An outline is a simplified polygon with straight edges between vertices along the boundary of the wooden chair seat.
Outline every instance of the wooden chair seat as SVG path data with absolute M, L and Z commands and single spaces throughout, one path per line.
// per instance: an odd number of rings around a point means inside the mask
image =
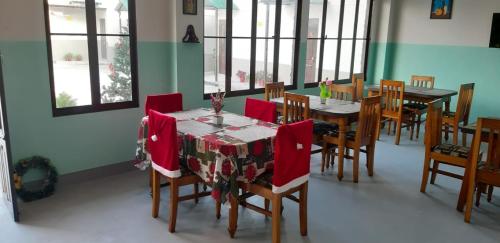
M 404 104 L 403 106 L 405 109 L 418 112 L 419 111 L 426 111 L 428 107 L 426 104 L 418 103 L 406 103 L 408 104 Z
M 458 145 L 450 144 L 439 144 L 432 149 L 432 152 L 450 156 L 463 158 L 466 159 L 470 156 L 471 148 Z
M 313 120 L 313 132 L 315 135 L 322 136 L 329 133 L 333 132 L 338 131 L 338 127 L 339 128 L 337 124 L 334 124 L 323 121 L 317 120 Z
M 454 118 L 456 114 L 456 112 L 448 111 L 444 111 L 443 114 L 443 118 L 450 118 L 454 119 Z

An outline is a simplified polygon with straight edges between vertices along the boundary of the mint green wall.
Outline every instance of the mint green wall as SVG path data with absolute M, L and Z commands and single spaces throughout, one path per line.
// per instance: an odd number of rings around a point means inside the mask
M 0 49 L 3 59 L 7 109 L 10 128 L 11 146 L 14 161 L 33 155 L 41 155 L 50 158 L 61 174 L 64 174 L 130 160 L 134 158 L 138 122 L 142 115 L 145 94 L 167 92 L 173 89 L 174 60 L 175 44 L 166 42 L 138 42 L 140 108 L 119 110 L 60 117 L 52 117 L 46 43 L 42 41 L 37 42 L 21 41 L 12 42 L 6 41 L 0 41 Z
M 496 95 L 500 88 L 500 49 L 494 49 L 483 47 L 459 46 L 433 45 L 394 43 L 374 43 L 372 45 L 376 51 L 370 57 L 370 77 L 377 84 L 381 78 L 408 81 L 411 75 L 431 75 L 436 77 L 436 87 L 446 89 L 459 90 L 461 84 L 472 82 L 476 83 L 472 111 L 471 121 L 473 121 L 479 116 L 499 116 L 500 112 L 499 104 Z M 453 98 L 452 111 L 454 109 L 457 96 Z

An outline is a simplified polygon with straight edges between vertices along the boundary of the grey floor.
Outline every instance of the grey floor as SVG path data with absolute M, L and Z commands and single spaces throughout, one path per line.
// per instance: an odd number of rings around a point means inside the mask
M 335 168 L 322 175 L 319 171 L 319 156 L 313 156 L 309 192 L 309 233 L 307 237 L 300 237 L 298 222 L 298 206 L 286 200 L 282 228 L 282 242 L 332 242 L 339 243 L 384 242 L 475 242 L 500 242 L 500 190 L 496 194 L 491 205 L 483 198 L 481 207 L 473 210 L 472 224 L 463 223 L 463 215 L 455 210 L 460 181 L 442 176 L 438 177 L 436 185 L 429 186 L 427 195 L 419 192 L 423 154 L 422 138 L 419 143 L 404 138 L 400 146 L 393 145 L 393 137 L 383 137 L 378 144 L 376 155 L 375 175 L 372 179 L 367 176 L 365 167 L 361 167 L 360 184 L 352 184 L 352 162 L 346 161 L 345 181 L 337 182 Z M 158 220 L 151 218 L 151 208 L 145 172 L 134 171 L 124 174 L 69 186 L 61 186 L 55 195 L 46 199 L 22 205 L 22 222 L 17 224 L 10 221 L 8 213 L 0 206 L 0 243 L 47 242 L 244 242 L 271 241 L 271 221 L 247 209 L 240 209 L 236 239 L 230 239 L 227 233 L 227 211 L 224 207 L 221 220 L 215 220 L 213 200 L 205 197 L 197 206 L 191 202 L 182 202 L 180 206 L 176 234 L 170 234 L 167 230 L 167 204 L 168 188 L 162 191 L 163 197 Z

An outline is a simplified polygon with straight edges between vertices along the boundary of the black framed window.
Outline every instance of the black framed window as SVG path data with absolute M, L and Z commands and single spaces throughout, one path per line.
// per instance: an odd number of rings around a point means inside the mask
M 137 58 L 137 48 L 134 0 L 44 0 L 44 5 L 46 26 L 53 115 L 58 116 L 127 108 L 138 107 Z
M 323 80 L 334 80 L 338 82 L 350 82 L 353 73 L 366 73 L 367 60 L 370 38 L 371 16 L 373 4 L 373 0 L 310 0 L 309 21 L 307 40 L 306 68 L 305 73 L 305 87 L 317 87 L 317 83 Z
M 286 89 L 295 89 L 297 85 L 297 74 L 300 37 L 300 31 L 302 0 L 205 0 L 204 7 L 204 97 L 208 98 L 208 94 L 215 92 L 219 89 L 226 92 L 226 96 L 235 96 L 262 93 L 266 82 L 285 82 Z

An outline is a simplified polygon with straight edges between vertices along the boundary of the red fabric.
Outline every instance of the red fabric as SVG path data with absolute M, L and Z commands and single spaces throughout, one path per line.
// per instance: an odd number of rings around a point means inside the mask
M 157 111 L 161 113 L 170 113 L 179 111 L 183 110 L 182 95 L 181 93 L 170 93 L 172 94 L 149 95 L 147 96 L 145 106 L 145 115 L 149 114 L 149 110 L 153 110 Z
M 154 168 L 166 176 L 173 177 L 180 177 L 180 170 L 178 149 L 177 136 L 176 119 L 153 110 L 151 110 L 149 114 L 148 129 L 148 141 L 150 154 L 155 167 L 158 166 L 162 168 Z M 156 135 L 156 139 L 151 138 Z
M 269 122 L 272 123 L 276 123 L 277 118 L 276 109 L 276 104 L 272 102 L 250 98 L 246 98 L 245 111 L 245 116 L 263 121 Z
M 283 187 L 297 179 L 308 175 L 310 171 L 310 156 L 313 133 L 313 120 L 307 120 L 301 122 L 280 126 L 277 132 L 275 143 L 274 168 L 274 174 L 272 180 L 273 187 Z

